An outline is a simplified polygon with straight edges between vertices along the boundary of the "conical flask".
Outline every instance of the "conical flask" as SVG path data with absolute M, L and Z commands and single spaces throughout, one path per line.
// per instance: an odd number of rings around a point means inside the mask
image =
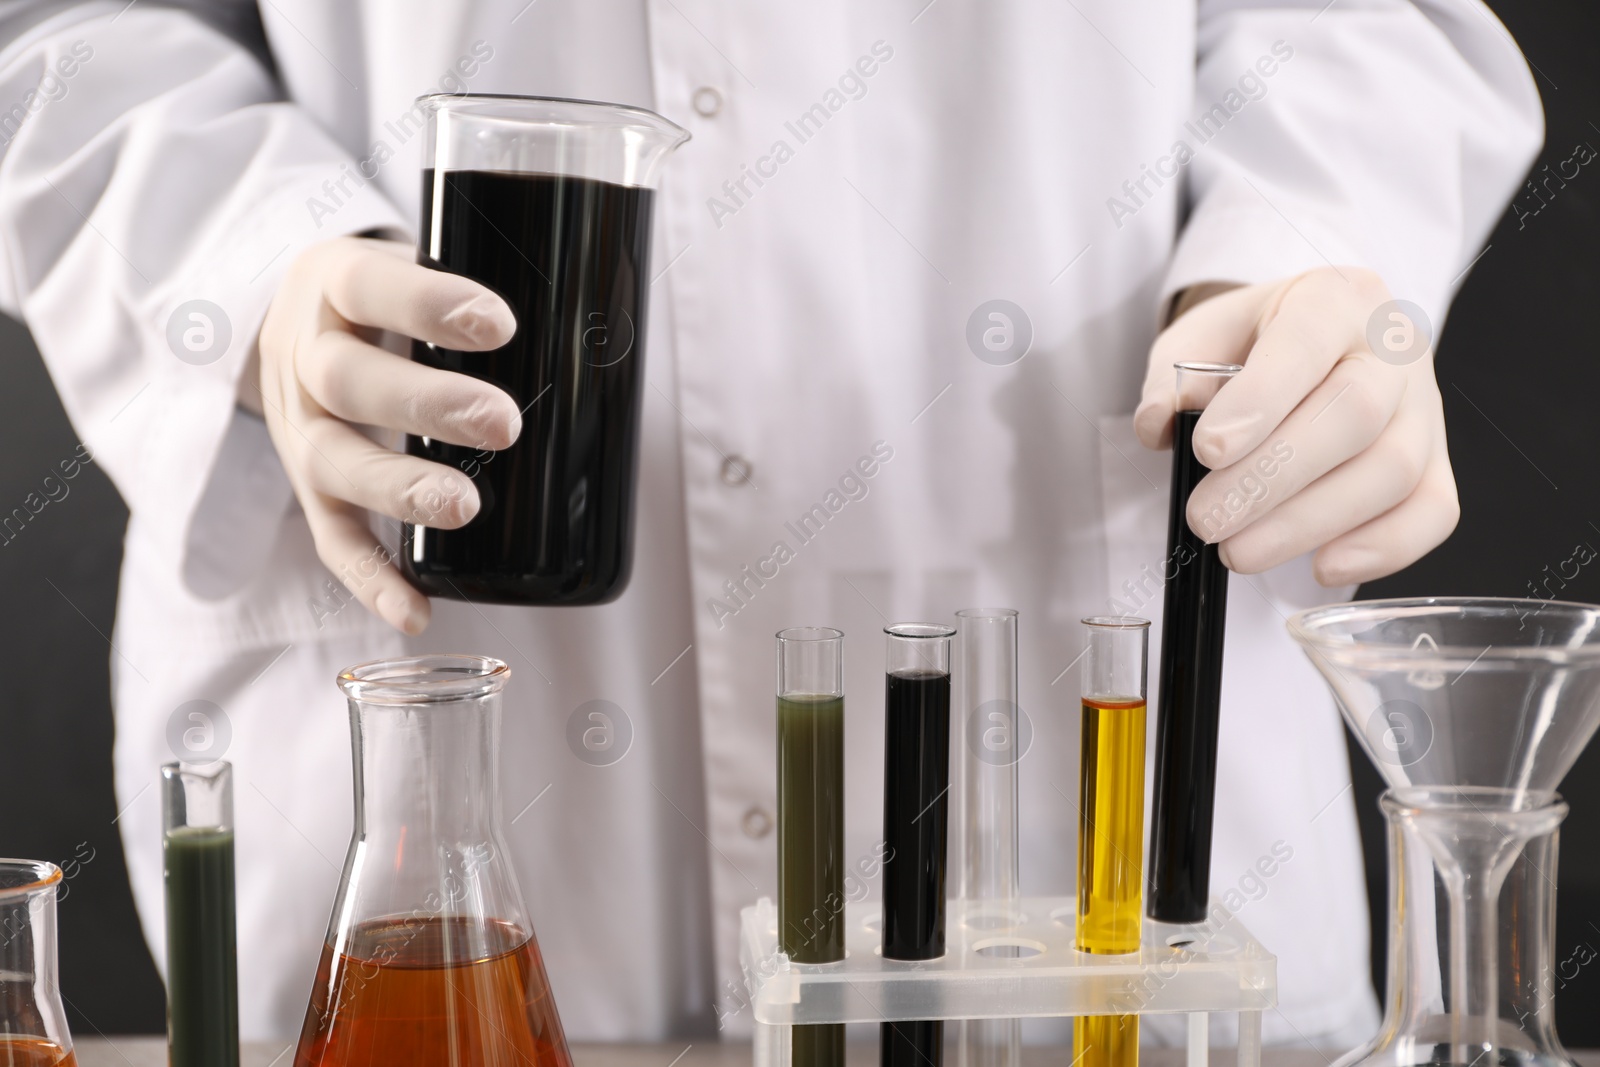
M 502 833 L 498 773 L 500 695 L 510 671 L 502 661 L 470 655 L 428 655 L 369 663 L 345 670 L 338 680 L 349 701 L 354 756 L 355 826 L 295 1061 L 296 1067 L 436 1067 L 571 1067 L 571 1060 L 537 944 L 515 879 Z
M 1409 1067 L 1426 1064 L 1465 1067 L 1564 1067 L 1573 1063 L 1554 1032 L 1552 979 L 1557 830 L 1568 809 L 1554 791 L 1600 724 L 1600 607 L 1532 600 L 1428 598 L 1339 604 L 1295 615 L 1288 627 L 1330 685 L 1346 721 L 1391 787 L 1380 800 L 1390 828 L 1388 1001 L 1381 1031 L 1372 1041 L 1346 1055 L 1336 1067 Z
M 0 858 L 0 1064 L 17 1067 L 76 1067 L 75 1059 L 59 992 L 57 953 L 56 908 L 57 891 L 63 880 L 63 871 L 53 863 Z

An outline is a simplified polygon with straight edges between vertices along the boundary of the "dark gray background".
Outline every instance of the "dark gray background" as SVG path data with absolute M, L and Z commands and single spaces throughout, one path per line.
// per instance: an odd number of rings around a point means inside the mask
M 1362 589 L 1363 597 L 1443 593 L 1521 596 L 1583 542 L 1600 548 L 1600 502 L 1595 495 L 1596 398 L 1600 398 L 1600 291 L 1596 285 L 1600 170 L 1584 169 L 1538 215 L 1519 222 L 1508 212 L 1458 298 L 1439 351 L 1439 374 L 1463 505 L 1461 527 L 1445 545 L 1409 570 Z M 80 1035 L 159 1031 L 163 1026 L 163 992 L 138 928 L 123 866 L 111 786 L 108 657 L 125 510 L 106 478 L 92 466 L 0 552 L 0 635 L 14 657 L 6 699 L 0 705 L 0 778 L 13 802 L 0 823 L 0 854 L 76 862 L 61 911 L 62 984 L 73 1030 Z M 1579 141 L 1600 146 L 1600 80 L 1593 53 L 1600 36 L 1600 8 L 1583 0 L 1497 0 L 1493 5 L 1537 68 L 1550 130 L 1537 167 L 1568 158 Z M 0 318 L 0 503 L 19 504 L 78 444 L 25 329 Z M 1561 855 L 1557 960 L 1600 942 L 1600 757 L 1599 745 L 1584 756 L 1563 787 L 1572 805 Z M 1376 774 L 1358 752 L 1353 759 L 1375 917 L 1374 961 L 1382 960 L 1383 862 Z M 1559 1029 L 1570 1046 L 1600 1046 L 1600 1014 L 1586 1009 L 1600 998 L 1599 968 L 1586 968 L 1557 992 Z M 1600 567 L 1590 567 L 1560 591 L 1560 598 L 1600 602 Z

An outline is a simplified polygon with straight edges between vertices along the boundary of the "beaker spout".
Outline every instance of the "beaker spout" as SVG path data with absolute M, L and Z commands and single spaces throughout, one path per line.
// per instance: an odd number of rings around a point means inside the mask
M 688 131 L 660 115 L 640 107 L 579 100 L 487 94 L 437 93 L 419 98 L 416 106 L 435 120 L 429 125 L 424 157 L 437 170 L 476 170 L 589 178 L 624 186 L 655 189 L 665 160 L 692 136 Z

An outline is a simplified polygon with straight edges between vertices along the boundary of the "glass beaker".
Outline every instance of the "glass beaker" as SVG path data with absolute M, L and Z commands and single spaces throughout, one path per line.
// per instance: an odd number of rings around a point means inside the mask
M 502 661 L 469 655 L 425 655 L 365 664 L 343 671 L 338 681 L 349 700 L 354 756 L 355 826 L 296 1057 L 295 1067 L 349 1067 L 453 1064 L 462 1067 L 571 1067 L 571 1059 L 533 931 L 514 876 L 502 831 L 497 759 L 500 733 L 500 695 L 510 671 Z
M 505 298 L 518 320 L 512 341 L 492 352 L 460 352 L 417 341 L 410 354 L 416 362 L 486 380 L 510 393 L 523 413 L 520 437 L 505 451 L 484 450 L 479 442 L 448 443 L 424 437 L 407 437 L 407 453 L 441 463 L 473 481 L 480 498 L 480 512 L 460 530 L 433 529 L 426 514 L 409 515 L 401 553 L 403 570 L 417 587 L 432 596 L 534 605 L 599 604 L 620 595 L 630 575 L 654 192 L 665 157 L 690 136 L 684 129 L 644 109 L 580 101 L 471 94 L 436 94 L 417 101 L 427 118 L 418 262 L 476 280 Z
M 0 858 L 0 1063 L 17 1067 L 77 1067 L 60 997 L 57 953 L 56 896 L 64 875 L 59 867 L 47 862 Z
M 1388 1004 L 1380 1035 L 1339 1061 L 1339 1066 L 1566 1067 L 1573 1062 L 1555 1037 L 1549 988 L 1553 946 L 1556 830 L 1567 810 L 1554 791 L 1600 723 L 1600 606 L 1487 598 L 1423 598 L 1332 605 L 1291 618 L 1289 628 L 1332 689 L 1347 723 L 1390 786 L 1381 803 L 1390 825 L 1390 943 Z

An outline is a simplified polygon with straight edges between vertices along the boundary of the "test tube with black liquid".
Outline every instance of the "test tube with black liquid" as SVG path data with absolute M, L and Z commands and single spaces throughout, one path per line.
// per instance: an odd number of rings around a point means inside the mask
M 930 960 L 944 955 L 946 930 L 945 899 L 946 892 L 951 677 L 950 667 L 952 628 L 934 624 L 903 624 L 887 627 L 885 777 L 882 957 L 889 960 Z M 941 1067 L 944 1024 L 940 1020 L 883 1022 L 880 1032 L 880 1067 Z
M 1214 543 L 1208 543 L 1190 528 L 1186 512 L 1192 490 L 1210 471 L 1193 452 L 1193 432 L 1207 404 L 1242 367 L 1231 364 L 1177 362 L 1172 449 L 1173 458 L 1166 572 L 1171 575 L 1165 587 L 1157 717 L 1147 913 L 1152 920 L 1169 923 L 1202 922 L 1207 906 L 1210 869 L 1228 574 Z
M 239 1067 L 239 1048 L 232 769 L 227 761 L 202 765 L 171 763 L 162 766 L 163 860 L 165 902 L 169 1067 Z
M 842 632 L 830 628 L 796 627 L 777 633 L 777 808 L 780 948 L 795 964 L 826 964 L 844 960 L 844 703 L 842 679 Z M 790 1067 L 843 1067 L 845 1060 L 845 1027 L 842 1023 L 793 1026 Z

